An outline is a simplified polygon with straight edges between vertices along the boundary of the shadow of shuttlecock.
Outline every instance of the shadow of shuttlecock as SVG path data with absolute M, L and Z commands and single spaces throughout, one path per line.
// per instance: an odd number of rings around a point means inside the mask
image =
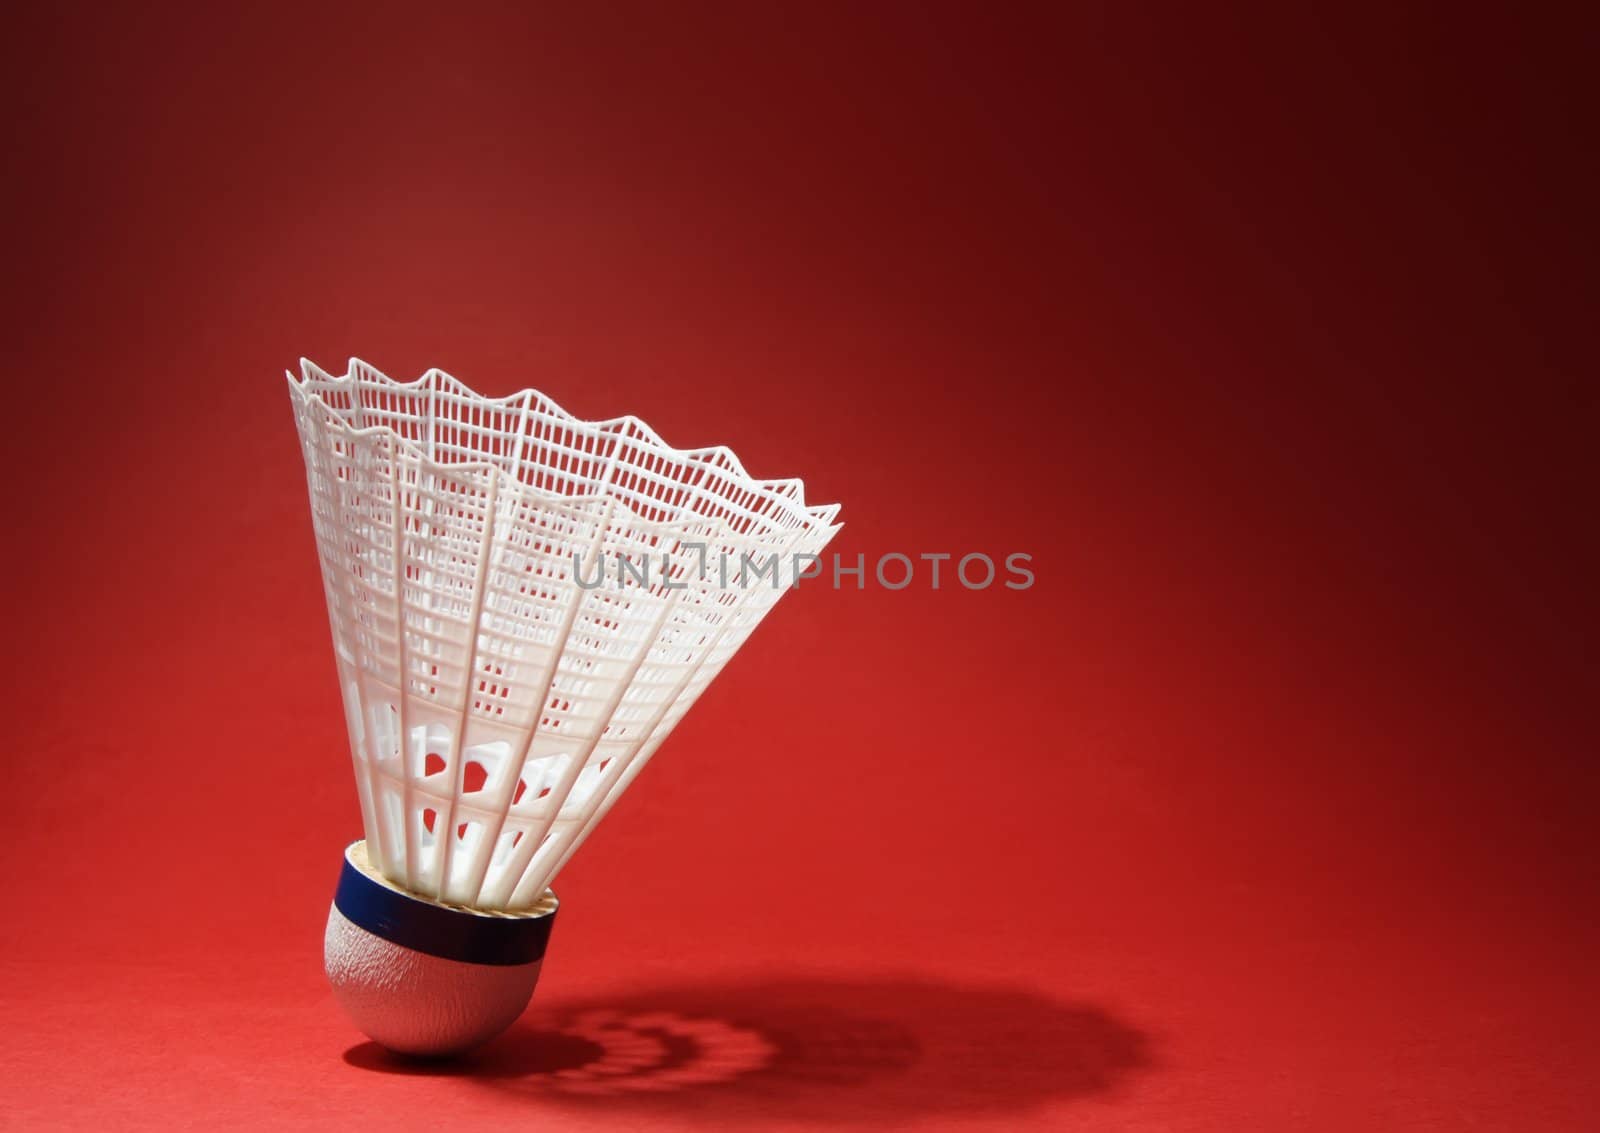
M 1151 1062 L 1146 1037 L 1097 1005 L 1060 1002 L 1020 987 L 959 985 L 916 978 L 880 980 L 786 980 L 642 989 L 612 998 L 537 1007 L 511 1032 L 472 1057 L 447 1064 L 396 1060 L 369 1042 L 351 1049 L 344 1057 L 354 1066 L 393 1073 L 448 1074 L 549 1104 L 670 1109 L 692 1113 L 698 1120 L 737 1123 L 771 1112 L 794 1118 L 882 1120 L 931 1113 L 1023 1111 L 1050 1101 L 1106 1094 Z

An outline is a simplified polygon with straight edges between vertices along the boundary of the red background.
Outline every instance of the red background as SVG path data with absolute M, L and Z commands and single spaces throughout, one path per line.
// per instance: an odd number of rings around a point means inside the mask
M 22 1124 L 317 1122 L 348 1127 L 663 1128 L 846 1124 L 1137 1129 L 1580 1129 L 1596 1112 L 1595 623 L 1593 287 L 1580 29 L 1500 14 L 1063 12 L 791 7 L 396 11 L 56 9 L 24 19 L 9 42 L 9 609 L 0 1117 Z M 565 902 L 535 1006 L 505 1039 L 461 1067 L 402 1067 L 377 1054 L 336 1010 L 320 973 L 320 936 L 341 847 L 359 831 L 302 475 L 281 373 L 302 354 L 333 368 L 355 353 L 404 378 L 437 364 L 492 395 L 535 384 L 583 416 L 637 413 L 677 444 L 729 443 L 758 475 L 804 474 L 813 499 L 844 502 L 839 553 L 1032 553 L 1032 590 L 805 590 L 781 604 L 558 883 Z M 646 1072 L 608 1074 L 632 1044 L 669 1055 Z M 584 1008 L 615 1011 L 611 1037 L 583 1036 Z

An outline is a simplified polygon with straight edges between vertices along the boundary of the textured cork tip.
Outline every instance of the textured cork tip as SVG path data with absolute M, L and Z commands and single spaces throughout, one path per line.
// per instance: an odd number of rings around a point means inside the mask
M 355 842 L 346 852 L 345 865 L 327 923 L 324 944 L 325 968 L 337 1000 L 356 1025 L 373 1040 L 394 1052 L 417 1056 L 445 1056 L 465 1052 L 500 1034 L 520 1015 L 533 995 L 558 901 L 548 890 L 532 910 L 515 915 L 482 913 L 427 900 L 394 887 L 370 867 L 363 842 Z

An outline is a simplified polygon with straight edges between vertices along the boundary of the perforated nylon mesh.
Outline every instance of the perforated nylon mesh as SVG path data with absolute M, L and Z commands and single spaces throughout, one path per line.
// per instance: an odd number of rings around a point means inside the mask
M 369 851 L 387 878 L 417 893 L 484 910 L 529 907 L 792 581 L 797 556 L 818 552 L 836 532 L 837 505 L 807 507 L 799 480 L 754 481 L 725 448 L 675 451 L 635 418 L 582 423 L 536 392 L 486 400 L 439 370 L 402 384 L 353 359 L 345 376 L 333 377 L 307 362 L 289 384 L 307 470 L 312 512 Z M 765 564 L 776 555 L 775 581 L 740 579 L 743 558 Z

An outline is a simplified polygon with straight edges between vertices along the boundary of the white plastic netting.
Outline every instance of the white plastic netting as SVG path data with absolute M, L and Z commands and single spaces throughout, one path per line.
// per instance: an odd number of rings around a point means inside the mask
M 403 384 L 354 359 L 344 376 L 331 376 L 308 362 L 288 380 L 306 465 L 312 511 L 369 852 L 386 877 L 411 891 L 476 909 L 516 911 L 530 906 L 807 562 L 836 532 L 837 505 L 806 506 L 800 480 L 753 481 L 726 448 L 676 451 L 636 418 L 583 423 L 535 391 L 488 400 L 439 370 Z

